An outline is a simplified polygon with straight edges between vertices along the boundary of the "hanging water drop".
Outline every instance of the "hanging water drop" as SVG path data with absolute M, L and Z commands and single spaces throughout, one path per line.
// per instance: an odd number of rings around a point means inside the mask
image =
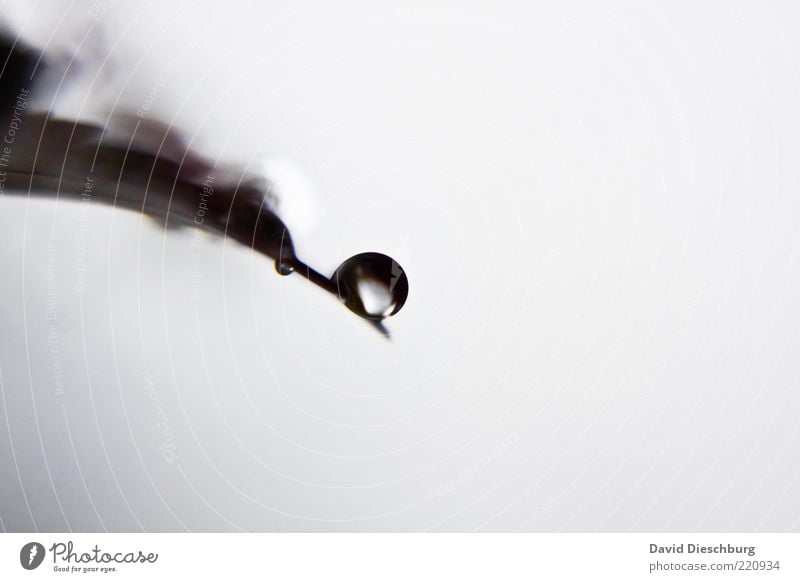
M 368 252 L 353 256 L 341 264 L 332 277 L 339 297 L 351 311 L 367 319 L 380 320 L 395 314 L 403 307 L 408 295 L 408 282 L 405 272 L 399 264 L 390 257 L 380 253 Z

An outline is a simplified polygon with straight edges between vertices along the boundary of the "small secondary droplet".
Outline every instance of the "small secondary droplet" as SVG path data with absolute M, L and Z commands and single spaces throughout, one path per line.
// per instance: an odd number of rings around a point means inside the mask
M 279 274 L 283 276 L 287 276 L 294 272 L 295 268 L 288 264 L 279 260 L 275 260 L 275 266 L 276 270 Z

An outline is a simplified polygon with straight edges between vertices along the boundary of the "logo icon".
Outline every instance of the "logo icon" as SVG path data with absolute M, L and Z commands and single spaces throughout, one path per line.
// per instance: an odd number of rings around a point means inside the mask
M 38 567 L 44 559 L 45 555 L 45 549 L 43 545 L 37 542 L 29 542 L 23 546 L 20 552 L 20 562 L 23 568 L 27 570 L 32 570 Z

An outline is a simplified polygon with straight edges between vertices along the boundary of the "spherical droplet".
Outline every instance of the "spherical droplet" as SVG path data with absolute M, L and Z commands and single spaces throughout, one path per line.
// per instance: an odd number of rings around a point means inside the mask
M 367 252 L 351 257 L 341 264 L 332 278 L 337 287 L 339 297 L 351 311 L 368 319 L 379 320 L 397 313 L 403 306 L 407 298 L 409 289 L 408 280 L 402 267 L 390 257 L 379 253 Z

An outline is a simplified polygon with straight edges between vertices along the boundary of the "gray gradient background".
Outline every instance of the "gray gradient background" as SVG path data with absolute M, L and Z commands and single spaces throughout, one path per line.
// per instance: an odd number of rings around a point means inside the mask
M 784 531 L 800 529 L 800 333 L 800 75 L 800 13 L 795 2 L 385 2 L 162 2 L 16 3 L 0 2 L 24 36 L 89 59 L 80 81 L 63 88 L 58 113 L 102 120 L 106 108 L 136 108 L 155 94 L 153 113 L 184 129 L 207 155 L 261 167 L 270 163 L 302 256 L 325 273 L 356 251 L 381 250 L 397 258 L 410 274 L 411 292 L 406 309 L 389 323 L 396 339 L 389 343 L 299 277 L 278 278 L 269 262 L 239 246 L 162 228 L 129 212 L 4 197 L 0 203 L 0 372 L 0 526 L 6 530 L 263 530 Z

